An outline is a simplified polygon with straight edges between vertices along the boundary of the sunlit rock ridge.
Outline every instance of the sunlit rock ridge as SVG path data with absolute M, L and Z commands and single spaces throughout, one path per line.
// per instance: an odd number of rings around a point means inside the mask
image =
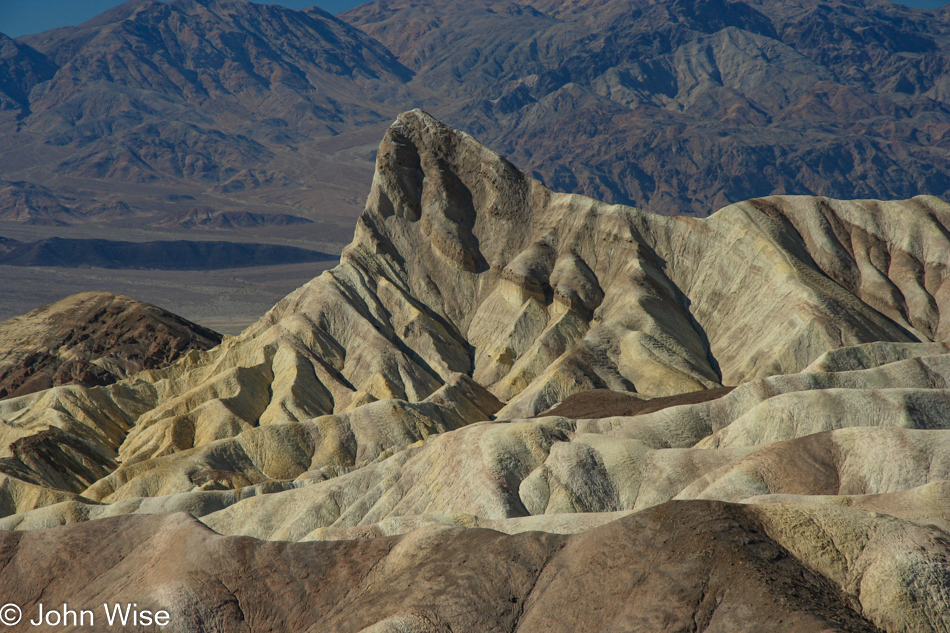
M 656 631 L 655 621 L 705 622 L 706 630 L 946 631 L 950 625 L 950 536 L 950 372 L 948 296 L 950 205 L 930 196 L 890 202 L 778 196 L 738 202 L 704 219 L 661 216 L 549 190 L 470 137 L 417 110 L 400 115 L 380 143 L 372 192 L 341 263 L 285 298 L 252 327 L 215 348 L 105 387 L 66 386 L 0 402 L 0 445 L 7 447 L 55 427 L 62 441 L 0 481 L 0 527 L 15 531 L 0 542 L 11 557 L 0 580 L 5 595 L 48 600 L 79 580 L 71 568 L 27 563 L 47 543 L 75 549 L 103 529 L 122 551 L 159 551 L 173 543 L 197 553 L 121 588 L 177 611 L 180 629 L 260 630 L 309 618 L 317 630 L 413 631 L 603 630 L 625 624 L 629 630 Z M 232 584 L 228 550 L 260 548 L 247 565 L 262 573 L 268 544 L 233 540 L 228 534 L 287 541 L 369 539 L 368 544 L 300 545 L 293 555 L 315 580 L 302 584 L 337 606 L 315 615 L 284 590 Z M 584 420 L 542 414 L 570 395 L 593 389 L 624 391 L 646 399 L 725 386 L 738 386 L 721 398 L 629 416 L 605 414 Z M 448 583 L 447 568 L 417 560 L 433 547 L 449 560 L 482 551 L 464 600 L 407 589 L 375 598 L 374 588 L 398 581 Z M 89 562 L 100 571 L 90 593 L 109 591 L 125 560 L 105 554 Z M 620 567 L 633 575 L 634 603 L 592 589 L 616 580 Z M 249 600 L 254 609 L 205 613 L 200 600 Z M 521 552 L 505 564 L 511 586 L 494 582 L 494 553 Z M 551 533 L 510 537 L 434 525 Z M 320 586 L 331 579 L 347 593 L 334 603 Z M 572 569 L 586 579 L 560 586 L 559 572 Z M 588 608 L 574 610 L 562 596 L 577 591 Z M 185 517 L 141 517 L 184 511 L 224 537 Z M 645 547 L 655 554 L 655 567 L 640 569 Z M 315 562 L 328 557 L 350 561 L 344 569 Z M 62 578 L 50 594 L 35 591 L 52 577 Z M 32 530 L 102 519 L 38 534 Z M 681 591 L 670 593 L 670 577 L 680 577 Z

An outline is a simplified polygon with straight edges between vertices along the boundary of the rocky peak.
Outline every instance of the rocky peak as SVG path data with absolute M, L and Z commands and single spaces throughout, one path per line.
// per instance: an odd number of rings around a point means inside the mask
M 151 90 L 199 101 L 249 91 L 265 91 L 282 87 L 303 94 L 314 90 L 317 77 L 324 74 L 371 77 L 383 75 L 407 78 L 410 74 L 384 48 L 351 26 L 318 9 L 305 12 L 240 0 L 177 0 L 170 2 L 135 0 L 84 24 L 24 38 L 39 49 L 51 53 L 63 67 L 49 93 L 55 96 L 58 83 L 105 81 L 127 87 Z
M 28 109 L 30 91 L 36 85 L 53 77 L 57 68 L 56 64 L 41 53 L 27 45 L 10 38 L 0 32 L 0 110 L 15 109 Z
M 554 194 L 464 133 L 453 131 L 419 110 L 401 115 L 380 144 L 373 186 L 353 244 L 343 259 L 364 270 L 397 270 L 399 280 L 417 300 L 448 320 L 474 349 L 473 376 L 520 414 L 534 414 L 556 390 L 553 384 L 635 390 L 654 396 L 736 383 L 776 371 L 805 366 L 813 345 L 835 347 L 843 331 L 848 341 L 928 339 L 938 335 L 935 314 L 921 304 L 882 315 L 854 300 L 856 295 L 876 306 L 879 302 L 850 277 L 861 265 L 819 257 L 823 243 L 840 239 L 819 229 L 818 218 L 828 213 L 845 218 L 859 240 L 875 225 L 876 204 L 778 197 L 731 206 L 700 225 L 684 218 L 667 219 L 629 207 L 603 204 L 574 195 Z M 922 199 L 911 204 L 928 240 L 944 240 L 930 213 L 945 213 L 939 201 Z M 769 278 L 752 275 L 751 270 L 787 270 L 789 287 L 795 288 L 789 303 L 770 300 Z M 750 269 L 739 252 L 725 245 L 757 235 L 770 247 L 746 254 L 761 261 Z M 802 329 L 778 314 L 785 310 L 822 316 L 807 321 L 828 324 Z M 904 251 L 897 234 L 882 237 L 893 255 Z M 937 249 L 928 251 L 932 270 L 947 265 Z M 710 288 L 721 283 L 742 289 L 724 297 Z M 848 312 L 844 331 L 837 310 Z M 939 285 L 942 273 L 936 273 L 929 283 Z M 829 274 L 843 285 L 821 281 Z M 813 277 L 816 260 L 824 272 Z

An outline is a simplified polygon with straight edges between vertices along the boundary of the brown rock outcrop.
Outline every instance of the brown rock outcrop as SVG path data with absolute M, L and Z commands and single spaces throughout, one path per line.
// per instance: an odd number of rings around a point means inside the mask
M 168 610 L 174 631 L 216 630 L 220 632 L 277 630 L 380 633 L 387 632 L 559 632 L 621 629 L 630 631 L 689 630 L 690 626 L 712 631 L 872 632 L 879 630 L 860 613 L 860 604 L 825 578 L 811 571 L 769 536 L 769 526 L 751 509 L 710 502 L 685 502 L 666 506 L 570 537 L 535 532 L 510 536 L 487 530 L 432 527 L 401 537 L 329 543 L 282 544 L 219 536 L 186 516 L 126 517 L 44 532 L 0 534 L 0 548 L 4 562 L 0 590 L 34 619 L 40 602 L 49 610 L 67 601 L 72 608 L 93 608 L 97 624 L 105 622 L 101 603 L 136 603 L 140 609 Z M 936 532 L 917 529 L 934 544 L 924 556 L 934 561 L 949 553 Z M 69 558 L 50 557 L 39 563 L 41 552 L 72 552 Z
M 71 296 L 23 315 L 0 323 L 0 398 L 14 397 L 66 384 L 101 385 L 109 384 L 142 370 L 164 367 L 192 349 L 208 349 L 221 342 L 220 335 L 156 307 L 123 296 L 100 292 L 88 292 Z

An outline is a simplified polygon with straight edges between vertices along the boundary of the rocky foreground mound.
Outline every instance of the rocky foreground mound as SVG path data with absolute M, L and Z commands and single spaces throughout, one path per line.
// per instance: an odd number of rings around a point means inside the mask
M 147 370 L 109 387 L 67 386 L 0 402 L 0 445 L 44 441 L 33 462 L 0 478 L 1 591 L 27 611 L 69 595 L 98 604 L 105 596 L 170 610 L 180 631 L 292 630 L 389 632 L 605 630 L 660 631 L 950 631 L 950 321 L 950 205 L 929 196 L 891 203 L 776 196 L 731 205 L 705 220 L 663 217 L 548 190 L 469 137 L 415 110 L 400 116 L 382 141 L 367 207 L 340 264 L 284 299 L 254 326 L 207 352 L 192 351 L 166 369 Z M 624 392 L 596 407 L 596 389 Z M 81 553 L 42 561 L 49 551 Z
M 154 306 L 140 302 L 129 297 L 102 292 L 86 292 L 77 294 L 0 323 L 0 398 L 19 396 L 66 384 L 107 385 L 145 369 L 152 369 L 169 365 L 190 349 L 209 349 L 221 342 L 221 335 Z

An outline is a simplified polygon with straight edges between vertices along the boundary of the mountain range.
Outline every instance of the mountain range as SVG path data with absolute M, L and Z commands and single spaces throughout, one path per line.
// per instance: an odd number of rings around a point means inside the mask
M 178 631 L 288 630 L 422 633 L 453 631 L 945 631 L 950 625 L 950 501 L 950 205 L 931 195 L 889 202 L 806 196 L 767 196 L 732 204 L 705 218 L 667 217 L 549 189 L 479 142 L 417 109 L 400 115 L 379 143 L 372 189 L 340 264 L 289 295 L 240 335 L 104 387 L 75 384 L 0 401 L 0 445 L 6 458 L 0 481 L 0 592 L 30 614 L 42 603 L 99 606 L 104 597 L 168 611 Z
M 0 213 L 7 219 L 70 223 L 96 220 L 95 204 L 117 200 L 153 214 L 182 209 L 168 200 L 192 194 L 219 210 L 247 210 L 247 197 L 255 210 L 284 210 L 302 198 L 300 180 L 313 184 L 310 145 L 340 134 L 389 121 L 409 92 L 404 83 L 412 75 L 380 43 L 317 8 L 301 11 L 234 0 L 177 0 L 170 2 L 131 0 L 78 27 L 63 28 L 6 42 L 0 73 L 21 79 L 9 89 L 7 118 L 0 124 L 3 147 L 0 168 L 19 199 L 41 186 L 50 202 L 17 210 L 3 204 Z M 271 201 L 260 190 L 274 194 Z
M 667 214 L 690 212 L 702 215 L 750 196 L 780 193 L 892 199 L 923 193 L 942 195 L 948 190 L 947 138 L 948 104 L 948 14 L 910 10 L 888 2 L 731 2 L 724 0 L 630 0 L 424 3 L 399 0 L 364 4 L 340 16 L 380 40 L 417 74 L 417 82 L 450 98 L 455 108 L 445 120 L 486 140 L 556 189 L 582 193 Z
M 372 175 L 372 147 L 396 112 L 420 106 L 505 152 L 522 169 L 553 187 L 666 214 L 706 215 L 733 202 L 770 194 L 807 194 L 846 198 L 899 199 L 921 194 L 945 196 L 950 188 L 950 83 L 950 11 L 910 9 L 884 0 L 836 1 L 620 0 L 440 1 L 378 0 L 333 17 L 317 9 L 298 11 L 239 0 L 132 0 L 85 24 L 3 41 L 0 57 L 0 173 L 20 206 L 0 202 L 2 218 L 40 222 L 95 222 L 97 205 L 120 202 L 157 216 L 183 211 L 170 197 L 185 193 L 218 210 L 284 213 L 292 210 L 348 226 L 358 214 Z M 42 185 L 45 198 L 29 192 Z
M 235 0 L 131 0 L 84 24 L 0 42 L 0 262 L 21 266 L 247 264 L 256 257 L 278 260 L 317 235 L 339 252 L 339 263 L 289 294 L 237 336 L 223 336 L 155 307 L 109 293 L 80 294 L 0 324 L 0 625 L 22 608 L 21 631 L 41 608 L 96 609 L 106 602 L 169 613 L 172 630 L 187 632 L 518 633 L 574 631 L 750 631 L 936 633 L 950 631 L 950 78 L 950 9 L 922 12 L 879 0 L 466 0 L 377 0 L 336 16 Z

